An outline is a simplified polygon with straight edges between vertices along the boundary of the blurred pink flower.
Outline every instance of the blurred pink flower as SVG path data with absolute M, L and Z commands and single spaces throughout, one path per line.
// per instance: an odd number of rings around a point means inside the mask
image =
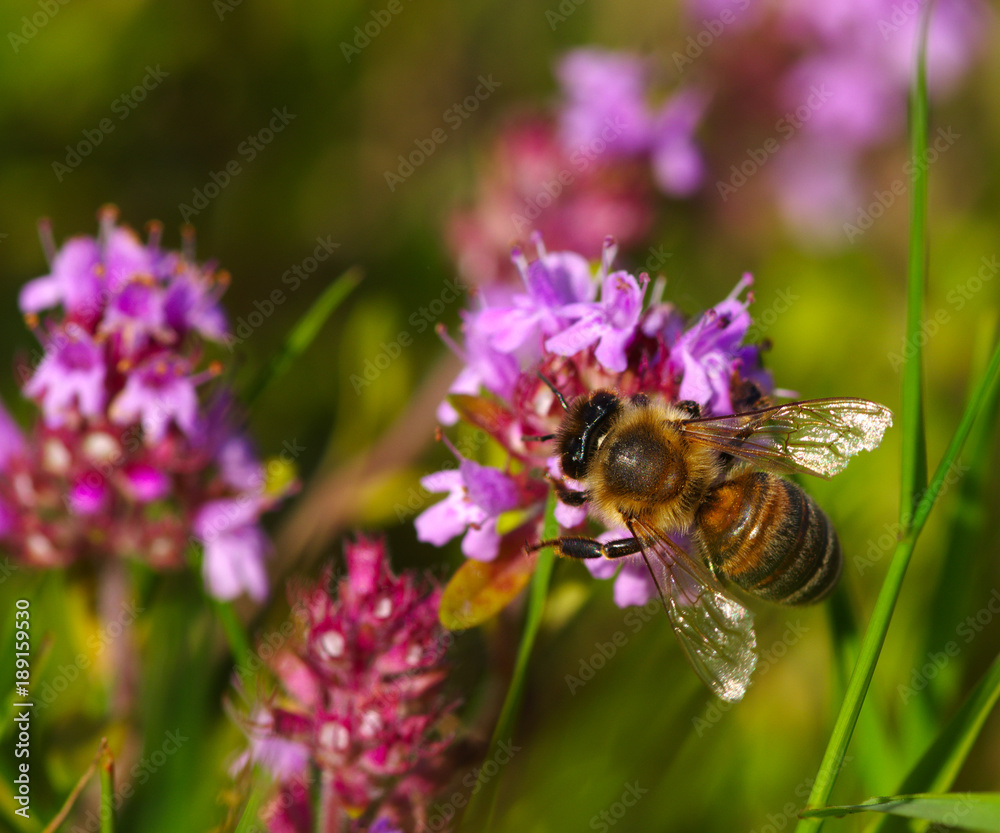
M 451 774 L 446 755 L 452 740 L 442 729 L 442 721 L 454 707 L 441 692 L 448 668 L 444 661 L 448 637 L 436 618 L 441 593 L 434 585 L 423 586 L 409 574 L 393 575 L 382 542 L 363 538 L 345 545 L 346 575 L 331 596 L 332 568 L 326 569 L 317 585 L 296 588 L 290 593 L 297 629 L 290 645 L 277 653 L 269 663 L 280 687 L 270 701 L 254 707 L 246 727 L 250 741 L 249 758 L 267 768 L 276 780 L 278 793 L 261 815 L 271 830 L 282 833 L 313 833 L 313 806 L 317 806 L 332 827 L 342 831 L 388 830 L 426 831 L 428 806 Z M 311 770 L 319 774 L 313 797 L 309 785 Z
M 99 238 L 75 237 L 56 252 L 45 225 L 43 231 L 52 266 L 50 274 L 29 282 L 21 291 L 20 306 L 45 349 L 35 368 L 21 367 L 22 393 L 39 407 L 41 418 L 22 435 L 4 413 L 0 422 L 0 540 L 20 561 L 36 566 L 64 566 L 81 558 L 138 557 L 159 570 L 184 566 L 184 552 L 193 539 L 204 545 L 205 579 L 211 593 L 228 599 L 246 591 L 259 600 L 268 592 L 263 562 L 268 547 L 258 519 L 280 496 L 266 493 L 264 472 L 243 436 L 232 427 L 228 395 L 216 384 L 210 395 L 199 396 L 199 388 L 219 376 L 222 367 L 214 363 L 200 370 L 204 338 L 223 341 L 227 332 L 219 298 L 229 280 L 183 254 L 159 250 L 159 227 L 154 224 L 144 245 L 128 227 L 118 226 L 114 210 L 104 210 Z M 239 522 L 218 530 L 219 507 L 235 507 Z M 201 534 L 212 528 L 212 540 Z

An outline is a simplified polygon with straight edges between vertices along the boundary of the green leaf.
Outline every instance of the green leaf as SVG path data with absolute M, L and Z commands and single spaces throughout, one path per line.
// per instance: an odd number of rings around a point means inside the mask
M 358 268 L 352 268 L 341 275 L 330 284 L 291 330 L 281 348 L 258 374 L 248 386 L 243 397 L 244 404 L 249 408 L 269 385 L 286 372 L 290 365 L 308 348 L 330 316 L 359 282 L 362 274 Z
M 834 806 L 805 811 L 799 815 L 805 818 L 839 817 L 864 812 L 879 812 L 936 822 L 969 830 L 984 831 L 1000 831 L 1000 793 L 953 793 L 949 794 L 919 794 L 872 798 L 862 804 Z

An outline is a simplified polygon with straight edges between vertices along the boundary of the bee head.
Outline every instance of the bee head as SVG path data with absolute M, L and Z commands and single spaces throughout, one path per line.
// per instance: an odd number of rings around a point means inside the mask
M 557 446 L 564 475 L 577 480 L 583 479 L 600 440 L 610 428 L 613 418 L 622 405 L 619 396 L 611 391 L 600 390 L 578 399 L 571 405 L 557 435 Z

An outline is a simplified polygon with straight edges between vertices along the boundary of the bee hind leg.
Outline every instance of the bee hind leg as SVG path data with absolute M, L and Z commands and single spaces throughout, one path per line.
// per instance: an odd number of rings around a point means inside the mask
M 549 546 L 553 547 L 558 555 L 577 559 L 610 558 L 618 558 L 639 553 L 642 548 L 637 538 L 625 538 L 603 543 L 595 539 L 580 537 L 560 537 L 539 542 L 526 548 L 529 553 Z

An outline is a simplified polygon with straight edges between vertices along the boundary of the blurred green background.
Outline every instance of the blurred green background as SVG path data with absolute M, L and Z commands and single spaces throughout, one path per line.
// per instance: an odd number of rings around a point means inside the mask
M 74 0 L 65 4 L 15 1 L 0 11 L 0 233 L 0 356 L 37 349 L 15 306 L 20 285 L 47 270 L 35 227 L 39 217 L 51 217 L 57 239 L 95 231 L 97 207 L 113 202 L 133 228 L 159 218 L 167 247 L 179 246 L 182 208 L 234 158 L 243 169 L 192 220 L 199 258 L 217 260 L 234 278 L 224 301 L 234 322 L 248 315 L 327 236 L 340 247 L 234 351 L 236 383 L 250 379 L 329 281 L 352 264 L 364 268 L 364 280 L 299 363 L 257 403 L 249 419 L 265 456 L 294 438 L 308 449 L 300 463 L 306 494 L 271 525 L 280 544 L 274 575 L 308 569 L 339 552 L 339 535 L 360 527 L 387 529 L 395 562 L 447 575 L 462 561 L 456 545 L 442 552 L 416 542 L 405 506 L 421 478 L 446 458 L 433 441 L 432 402 L 454 369 L 432 328 L 410 320 L 455 277 L 441 235 L 447 213 L 467 198 L 490 140 L 512 111 L 553 101 L 552 62 L 562 50 L 587 43 L 668 55 L 688 34 L 675 3 L 585 1 L 553 29 L 543 4 L 406 1 L 380 34 L 347 61 L 342 46 L 385 4 L 185 0 L 169 3 Z M 785 646 L 739 706 L 720 713 L 684 662 L 662 614 L 639 627 L 612 603 L 610 583 L 593 583 L 578 564 L 561 564 L 536 656 L 513 760 L 503 771 L 496 830 L 534 831 L 602 829 L 594 820 L 634 783 L 647 790 L 616 830 L 757 831 L 790 827 L 786 804 L 802 805 L 840 699 L 829 635 L 830 606 L 792 611 L 760 606 L 758 633 L 760 647 Z M 714 188 L 670 207 L 652 240 L 669 250 L 667 298 L 696 313 L 725 296 L 745 269 L 754 273 L 758 315 L 788 291 L 798 299 L 762 333 L 774 343 L 767 360 L 778 385 L 809 397 L 851 394 L 898 407 L 900 379 L 889 355 L 902 349 L 908 208 L 900 201 L 851 246 L 836 252 L 805 249 L 782 228 L 769 204 L 742 205 L 754 222 L 719 224 Z M 124 694 L 105 680 L 81 681 L 36 721 L 39 776 L 33 805 L 47 822 L 87 763 L 101 734 L 128 736 L 105 721 L 114 697 L 131 695 L 143 743 L 118 754 L 131 761 L 158 750 L 168 729 L 193 738 L 137 789 L 122 830 L 206 830 L 223 820 L 228 766 L 242 743 L 219 706 L 229 684 L 222 639 L 212 619 L 193 605 L 194 580 L 180 575 L 156 586 L 130 637 L 143 658 Z M 938 689 L 904 706 L 898 687 L 1000 588 L 995 445 L 982 441 L 985 504 L 975 509 L 959 500 L 972 481 L 965 477 L 945 496 L 916 554 L 871 693 L 881 735 L 856 741 L 833 797 L 847 801 L 892 791 L 938 724 L 1000 649 L 1000 621 L 990 621 L 937 678 Z M 963 137 L 931 171 L 931 247 L 927 315 L 948 314 L 927 345 L 927 418 L 931 464 L 942 451 L 963 404 L 970 373 L 993 339 L 1000 281 L 989 282 L 960 310 L 950 294 L 999 251 L 1000 56 L 989 48 L 958 93 L 932 111 L 932 125 L 951 125 Z M 877 454 L 863 455 L 838 479 L 807 484 L 840 529 L 846 558 L 844 602 L 865 622 L 890 554 L 878 541 L 898 515 L 899 431 L 894 429 Z M 20 574 L 0 585 L 5 630 L 14 597 L 32 597 L 36 628 L 53 632 L 54 648 L 39 684 L 49 680 L 102 627 L 82 577 Z M 508 662 L 519 630 L 511 619 L 458 640 L 456 680 L 472 712 L 496 693 L 475 688 L 491 658 Z M 383 175 L 490 73 L 501 85 L 405 182 L 390 191 Z M 1000 718 L 992 717 L 958 783 L 958 788 L 1000 790 Z M 356 392 L 349 379 L 403 331 L 414 340 L 371 385 Z M 619 630 L 628 639 L 586 685 L 572 692 L 566 680 Z M 250 159 L 244 142 L 267 126 L 275 107 L 295 117 Z M 79 165 L 57 175 L 53 165 L 95 130 L 103 139 Z M 19 419 L 31 415 L 10 374 L 0 376 L 0 395 Z M 877 169 L 889 183 L 905 159 L 905 136 Z M 160 78 L 133 109 L 120 98 L 147 77 Z M 25 43 L 22 17 L 56 9 Z M 948 556 L 955 523 L 966 524 L 962 552 Z M 432 319 L 456 330 L 459 304 Z M 861 569 L 852 561 L 874 544 L 879 557 Z M 364 454 L 389 433 L 374 462 Z M 391 430 L 404 413 L 408 430 Z

